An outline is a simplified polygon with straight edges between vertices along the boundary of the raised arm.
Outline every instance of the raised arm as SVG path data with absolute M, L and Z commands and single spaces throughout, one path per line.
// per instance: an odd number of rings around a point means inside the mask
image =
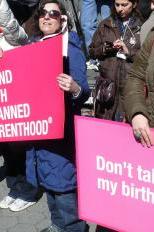
M 5 38 L 8 43 L 14 46 L 21 45 L 27 43 L 28 39 L 28 37 L 24 30 L 19 24 L 17 20 L 15 18 L 12 11 L 11 10 L 6 0 L 0 0 L 0 27 L 4 28 L 3 29 L 3 34 Z

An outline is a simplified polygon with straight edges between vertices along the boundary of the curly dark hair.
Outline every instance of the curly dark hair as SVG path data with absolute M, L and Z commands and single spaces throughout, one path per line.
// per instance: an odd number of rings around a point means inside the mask
M 43 33 L 40 31 L 39 26 L 39 13 L 40 9 L 44 8 L 44 6 L 48 3 L 54 3 L 58 5 L 62 15 L 67 15 L 68 20 L 67 24 L 68 22 L 68 28 L 69 32 L 72 28 L 72 26 L 71 21 L 63 4 L 57 0 L 41 0 L 38 6 L 35 10 L 31 18 L 28 23 L 29 26 L 28 31 L 29 36 L 43 36 Z

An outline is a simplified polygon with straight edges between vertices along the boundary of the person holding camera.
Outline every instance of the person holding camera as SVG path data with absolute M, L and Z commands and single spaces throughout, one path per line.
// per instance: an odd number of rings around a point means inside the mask
M 94 108 L 95 116 L 99 118 L 103 118 L 118 121 L 125 121 L 125 115 L 123 107 L 123 90 L 125 83 L 127 74 L 130 69 L 134 59 L 134 57 L 140 48 L 140 30 L 142 23 L 142 19 L 141 15 L 137 12 L 137 0 L 114 0 L 114 6 L 112 11 L 111 16 L 101 22 L 93 37 L 92 42 L 89 48 L 89 52 L 92 59 L 98 59 L 100 64 L 99 68 L 100 76 L 97 77 L 96 81 L 94 101 Z

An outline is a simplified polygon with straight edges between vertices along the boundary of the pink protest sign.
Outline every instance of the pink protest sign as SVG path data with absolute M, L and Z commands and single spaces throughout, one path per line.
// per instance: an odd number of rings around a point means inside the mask
M 57 76 L 63 71 L 62 62 L 62 43 L 61 36 L 57 36 L 44 41 L 21 47 L 5 52 L 2 59 L 0 59 L 0 142 L 7 141 L 32 140 L 45 139 L 54 139 L 63 137 L 64 119 L 64 101 L 63 93 L 58 86 L 57 81 Z
M 125 124 L 102 120 L 77 116 L 75 119 L 75 123 L 77 158 L 78 184 L 79 215 L 81 219 L 88 220 L 100 225 L 122 232 L 141 232 L 154 231 L 153 214 L 154 216 L 154 147 L 150 148 L 145 148 L 134 140 L 131 127 Z

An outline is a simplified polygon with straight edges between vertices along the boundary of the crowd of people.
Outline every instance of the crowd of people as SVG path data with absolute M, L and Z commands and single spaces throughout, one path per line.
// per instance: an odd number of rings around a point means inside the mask
M 133 131 L 136 141 L 147 147 L 154 145 L 154 139 L 149 128 L 154 126 L 154 86 L 153 82 L 154 36 L 153 18 L 154 0 L 143 1 L 135 0 L 43 0 L 0 0 L 0 56 L 3 60 L 3 52 L 7 50 L 44 40 L 48 38 L 62 34 L 64 44 L 63 48 L 64 64 L 64 72 L 57 77 L 57 84 L 64 93 L 65 99 L 65 119 L 64 138 L 62 139 L 33 141 L 29 142 L 17 142 L 1 143 L 0 151 L 4 158 L 4 162 L 6 169 L 6 179 L 10 192 L 0 202 L 0 208 L 8 208 L 12 211 L 20 211 L 36 203 L 41 197 L 44 192 L 47 194 L 47 202 L 51 215 L 51 226 L 40 232 L 87 232 L 89 228 L 85 221 L 80 220 L 78 216 L 77 197 L 77 188 L 75 154 L 75 145 L 74 126 L 73 119 L 75 114 L 80 115 L 83 105 L 87 100 L 90 94 L 86 72 L 88 67 L 97 70 L 93 104 L 95 117 L 122 122 L 131 123 Z M 98 226 L 96 230 L 101 232 L 108 232 L 113 230 Z

